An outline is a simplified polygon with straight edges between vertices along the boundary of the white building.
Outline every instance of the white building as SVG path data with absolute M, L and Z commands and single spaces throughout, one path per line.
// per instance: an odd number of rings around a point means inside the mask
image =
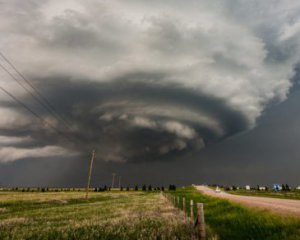
M 246 185 L 245 188 L 247 190 L 251 190 L 250 185 Z
M 266 187 L 262 186 L 259 186 L 259 190 L 262 191 L 266 191 Z
M 300 186 L 299 186 L 295 188 L 298 190 L 300 190 Z

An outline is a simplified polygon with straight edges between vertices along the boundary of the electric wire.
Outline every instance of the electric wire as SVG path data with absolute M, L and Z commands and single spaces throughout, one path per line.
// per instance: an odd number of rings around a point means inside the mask
M 72 130 L 71 123 L 63 117 L 58 113 L 56 111 L 52 104 L 48 101 L 34 85 L 22 74 L 8 58 L 0 51 L 0 55 L 15 71 L 31 89 L 32 90 L 29 89 L 17 78 L 4 66 L 0 63 L 0 67 L 12 78 L 27 92 L 45 109 L 55 118 L 61 122 L 62 122 L 64 126 Z
M 67 136 L 46 120 L 38 114 L 28 106 L 11 93 L 3 87 L 1 85 L 0 88 L 4 93 L 10 97 L 16 102 L 24 108 L 34 116 L 38 119 L 46 126 L 48 126 L 55 131 L 60 135 L 70 140 L 68 136 Z

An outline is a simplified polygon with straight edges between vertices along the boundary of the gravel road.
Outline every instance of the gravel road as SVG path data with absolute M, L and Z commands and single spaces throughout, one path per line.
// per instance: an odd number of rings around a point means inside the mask
M 222 191 L 219 193 L 216 192 L 212 189 L 205 186 L 195 186 L 198 190 L 205 194 L 215 197 L 217 197 L 230 200 L 238 203 L 245 204 L 251 207 L 258 207 L 263 209 L 267 209 L 278 213 L 292 215 L 300 217 L 300 200 L 279 199 L 277 198 L 259 197 L 247 196 L 235 195 L 227 193 Z

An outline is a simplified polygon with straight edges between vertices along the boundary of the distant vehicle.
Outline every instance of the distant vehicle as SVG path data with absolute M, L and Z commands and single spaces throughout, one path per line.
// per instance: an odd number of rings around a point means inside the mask
M 219 187 L 217 186 L 215 190 L 216 193 L 220 193 L 221 191 Z

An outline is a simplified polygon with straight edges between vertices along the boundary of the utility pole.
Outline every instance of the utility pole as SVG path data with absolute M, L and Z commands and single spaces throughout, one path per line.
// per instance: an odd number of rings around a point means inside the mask
M 121 188 L 121 176 L 119 176 L 119 188 Z
M 92 153 L 91 161 L 90 162 L 88 176 L 88 180 L 86 190 L 86 194 L 85 198 L 88 199 L 88 196 L 90 185 L 91 176 L 92 172 L 93 164 L 95 156 L 95 150 L 93 150 Z
M 112 174 L 112 184 L 111 189 L 113 189 L 114 185 L 115 175 L 117 174 L 113 173 Z

